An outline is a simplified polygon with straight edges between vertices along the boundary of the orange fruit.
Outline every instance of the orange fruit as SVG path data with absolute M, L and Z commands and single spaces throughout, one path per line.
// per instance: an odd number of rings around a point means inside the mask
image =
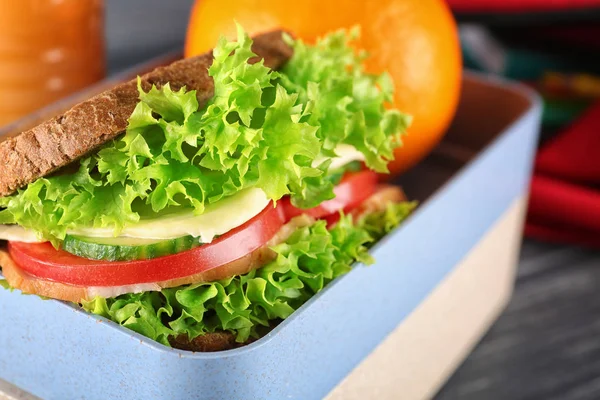
M 411 167 L 425 156 L 438 142 L 445 132 L 455 112 L 459 96 L 462 64 L 456 24 L 444 0 L 380 0 L 374 1 L 306 0 L 291 3 L 279 0 L 197 0 L 191 13 L 186 41 L 185 55 L 190 56 L 205 52 L 213 47 L 221 34 L 235 39 L 235 20 L 241 24 L 251 35 L 282 27 L 308 42 L 331 31 L 341 28 L 349 28 L 357 24 L 361 26 L 361 38 L 357 43 L 358 47 L 366 49 L 370 55 L 365 67 L 372 72 L 389 71 L 395 83 L 394 107 L 413 116 L 413 123 L 404 139 L 404 145 L 396 152 L 396 160 L 389 165 L 392 172 L 399 173 Z

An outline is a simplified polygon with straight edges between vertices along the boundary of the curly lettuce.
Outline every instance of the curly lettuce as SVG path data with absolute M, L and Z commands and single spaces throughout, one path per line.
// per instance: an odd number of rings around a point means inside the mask
M 273 201 L 289 194 L 296 207 L 313 207 L 333 197 L 334 180 L 328 178 L 328 169 L 337 144 L 344 143 L 352 145 L 365 154 L 368 166 L 382 172 L 410 119 L 396 110 L 385 110 L 384 103 L 391 100 L 392 88 L 388 75 L 373 76 L 365 74 L 360 66 L 363 56 L 351 49 L 350 42 L 354 35 L 341 31 L 328 36 L 313 47 L 289 40 L 294 49 L 294 55 L 282 72 L 271 71 L 262 61 L 250 64 L 252 39 L 238 26 L 238 41 L 220 40 L 213 52 L 214 59 L 208 73 L 214 79 L 214 96 L 205 107 L 199 108 L 195 91 L 173 90 L 168 84 L 145 92 L 139 84 L 139 102 L 129 119 L 126 133 L 105 146 L 96 154 L 79 161 L 77 171 L 39 179 L 10 197 L 0 198 L 0 224 L 17 224 L 35 231 L 44 239 L 59 243 L 69 231 L 85 228 L 111 228 L 116 237 L 125 226 L 175 210 L 189 210 L 201 215 L 207 205 L 251 187 L 261 188 Z
M 385 211 L 371 213 L 355 221 L 349 216 L 343 216 L 335 227 L 328 230 L 325 221 L 318 221 L 311 226 L 299 228 L 284 242 L 272 248 L 277 255 L 275 260 L 261 268 L 246 274 L 215 282 L 190 285 L 153 292 L 123 295 L 108 299 L 99 297 L 82 305 L 89 312 L 103 316 L 123 326 L 168 346 L 170 336 L 186 335 L 191 339 L 210 332 L 227 331 L 234 333 L 238 342 L 244 342 L 251 338 L 258 338 L 261 327 L 267 327 L 275 321 L 285 319 L 334 279 L 350 271 L 355 262 L 370 264 L 374 261 L 368 252 L 369 247 L 403 221 L 417 205 L 412 202 L 390 204 Z
M 394 157 L 394 149 L 400 145 L 402 136 L 411 122 L 411 117 L 395 109 L 387 109 L 385 105 L 392 101 L 394 89 L 391 77 L 386 73 L 377 75 L 364 72 L 363 61 L 368 57 L 364 51 L 356 52 L 350 44 L 359 37 L 359 27 L 349 31 L 341 30 L 332 33 L 317 41 L 314 46 L 309 46 L 301 40 L 295 40 L 288 36 L 284 38 L 294 50 L 294 57 L 283 67 L 280 82 L 289 92 L 297 94 L 299 103 L 308 113 L 306 121 L 317 129 L 317 135 L 323 142 L 322 154 L 331 156 L 335 154 L 335 147 L 341 143 L 352 145 L 365 155 L 367 166 L 379 172 L 388 172 L 387 165 Z

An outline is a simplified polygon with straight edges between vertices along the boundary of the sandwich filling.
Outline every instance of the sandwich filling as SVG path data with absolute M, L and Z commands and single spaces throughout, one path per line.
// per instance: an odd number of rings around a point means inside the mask
M 253 62 L 252 39 L 239 27 L 237 41 L 220 40 L 213 52 L 214 60 L 208 71 L 214 82 L 214 96 L 202 107 L 194 90 L 174 90 L 167 84 L 144 91 L 138 80 L 139 102 L 129 119 L 125 134 L 104 145 L 98 152 L 53 175 L 38 179 L 13 195 L 0 198 L 0 240 L 8 240 L 7 250 L 0 250 L 0 262 L 6 281 L 3 285 L 31 293 L 81 304 L 84 308 L 169 346 L 178 336 L 190 341 L 213 332 L 230 332 L 240 343 L 259 336 L 261 329 L 284 319 L 332 280 L 349 271 L 355 262 L 371 263 L 367 249 L 409 215 L 416 204 L 407 201 L 399 188 L 378 185 L 376 173 L 384 173 L 411 119 L 388 105 L 394 88 L 387 74 L 373 75 L 363 71 L 364 54 L 355 52 L 350 44 L 359 32 L 338 31 L 311 45 L 285 37 L 294 54 L 279 72 L 270 69 L 261 61 Z

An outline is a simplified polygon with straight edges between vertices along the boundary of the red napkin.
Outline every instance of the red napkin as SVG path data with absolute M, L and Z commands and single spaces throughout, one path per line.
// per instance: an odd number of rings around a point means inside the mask
M 585 114 L 569 127 L 542 147 L 536 159 L 534 175 L 531 185 L 530 200 L 525 235 L 548 241 L 574 243 L 596 247 L 600 247 L 600 100 L 584 113 Z

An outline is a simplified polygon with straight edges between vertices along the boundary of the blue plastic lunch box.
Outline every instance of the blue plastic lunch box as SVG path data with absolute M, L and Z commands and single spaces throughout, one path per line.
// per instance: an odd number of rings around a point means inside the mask
M 517 198 L 526 198 L 539 127 L 541 108 L 538 96 L 521 86 L 483 76 L 466 74 L 461 103 L 452 129 L 430 157 L 399 180 L 410 197 L 421 201 L 419 208 L 405 223 L 382 240 L 372 251 L 377 262 L 371 266 L 357 265 L 351 272 L 335 281 L 262 339 L 239 349 L 212 353 L 195 353 L 168 348 L 102 318 L 88 314 L 72 305 L 0 289 L 0 378 L 42 399 L 316 399 L 325 397 L 425 300 L 452 271 Z M 397 398 L 402 398 L 402 388 L 398 388 Z M 396 354 L 401 363 L 403 354 Z

